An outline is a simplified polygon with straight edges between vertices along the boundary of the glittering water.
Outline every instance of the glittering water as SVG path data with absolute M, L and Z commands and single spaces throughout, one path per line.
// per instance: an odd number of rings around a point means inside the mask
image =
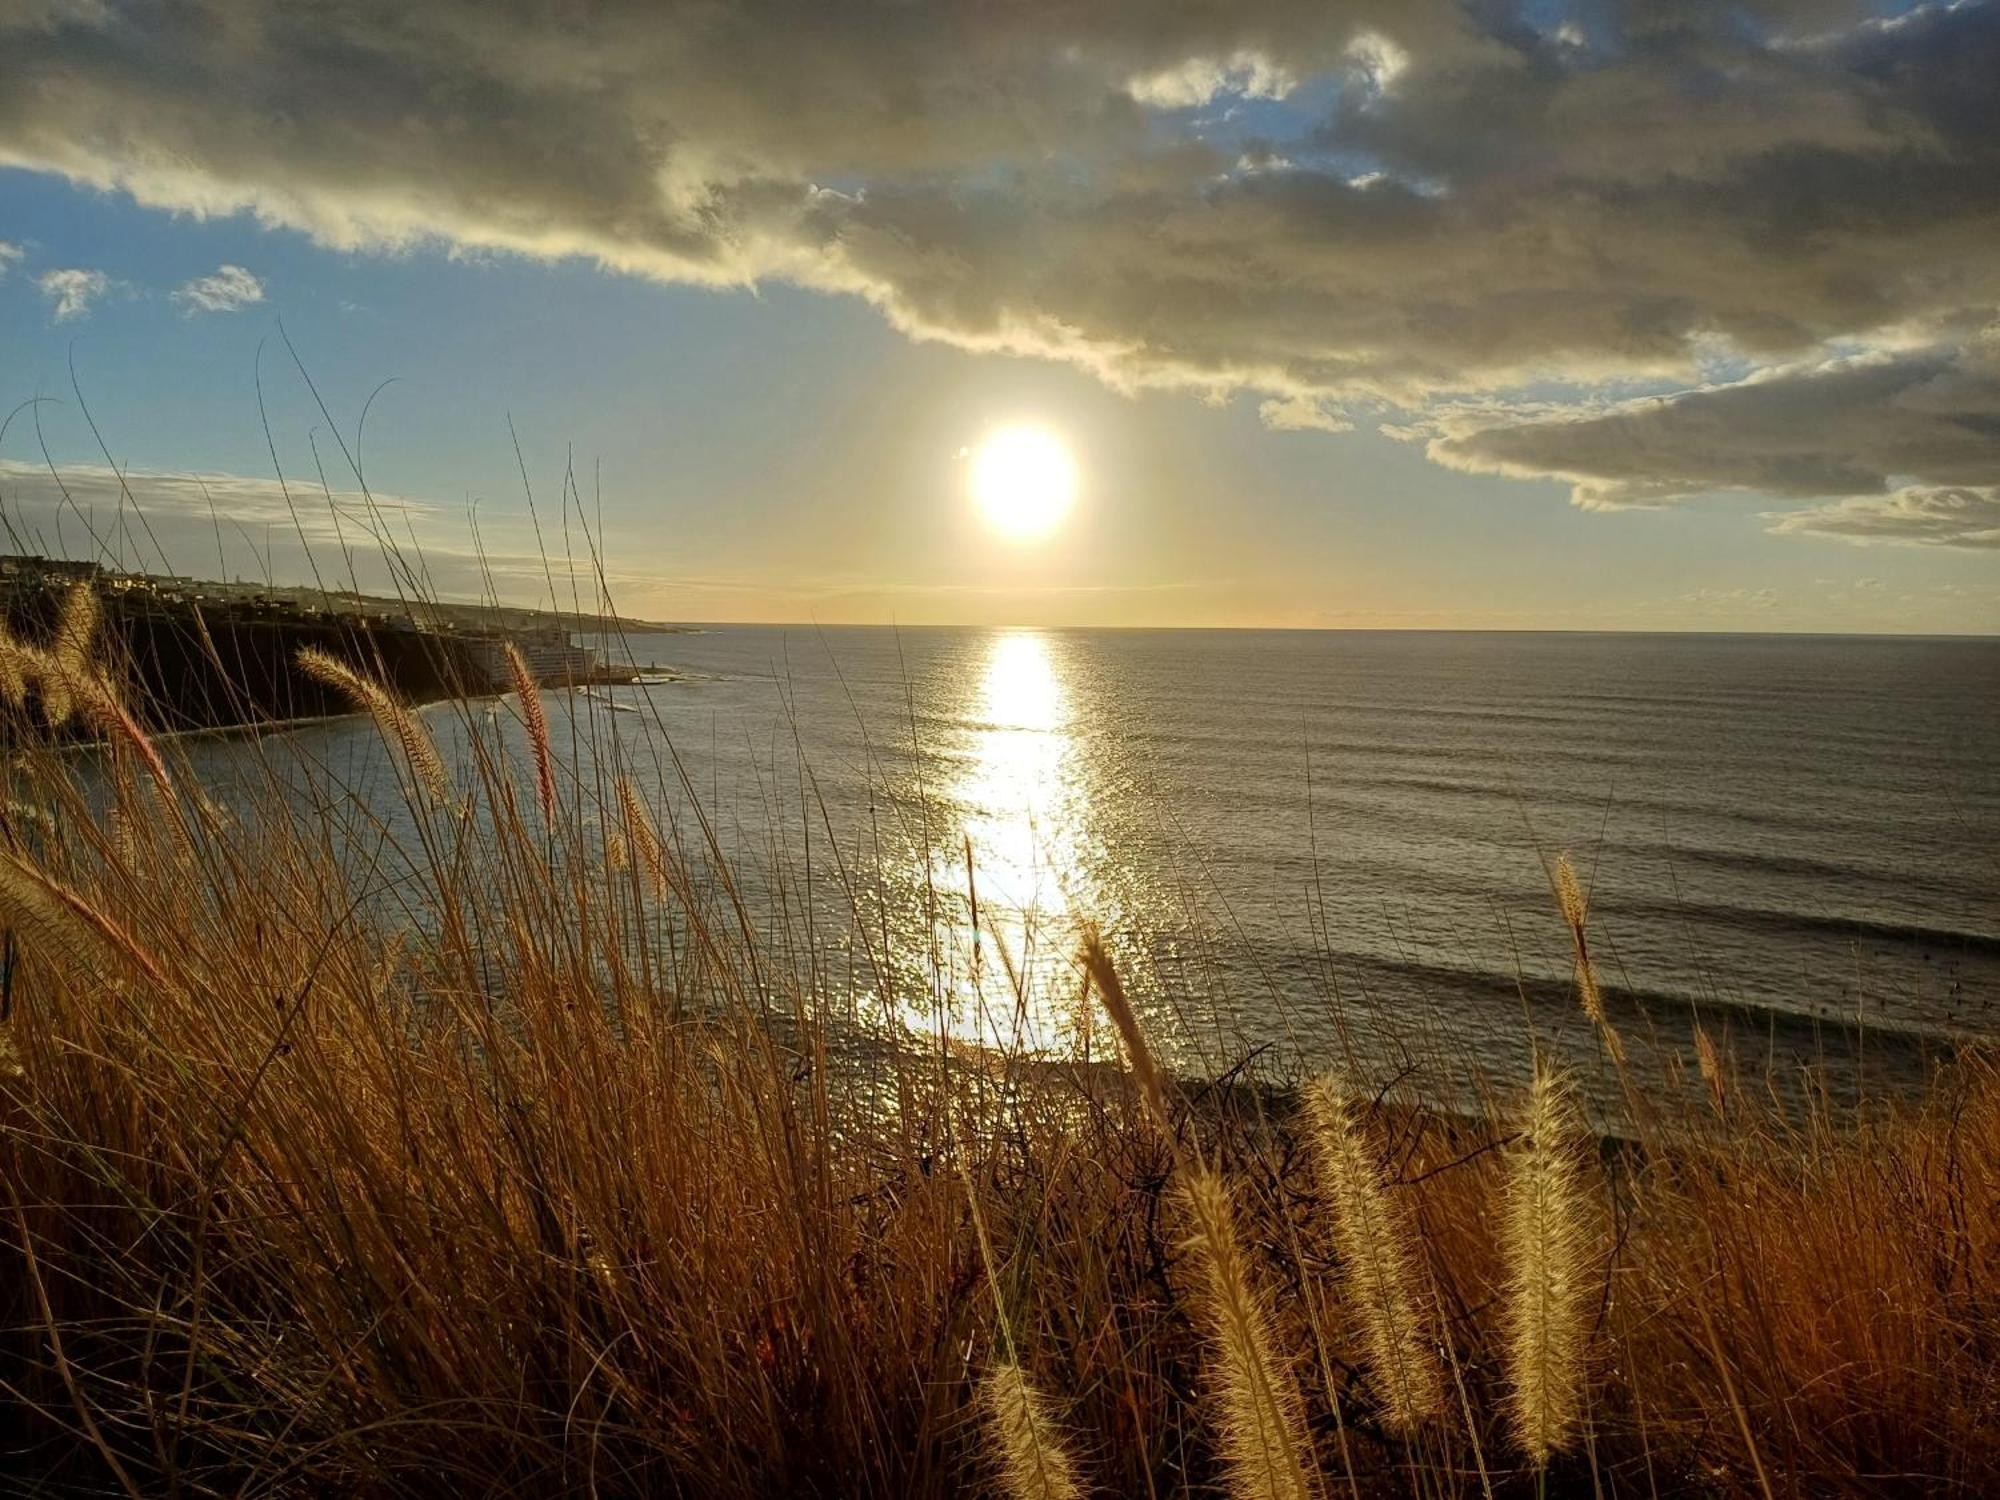
M 1081 1043 L 1073 957 L 1079 922 L 1102 925 L 1182 1065 L 1220 1070 L 1257 1048 L 1308 1062 L 1358 1045 L 1378 1056 L 1398 1032 L 1442 1038 L 1500 1073 L 1520 1064 L 1530 1035 L 1578 1041 L 1567 937 L 1551 902 L 1542 856 L 1566 849 L 1591 886 L 1593 935 L 1621 1026 L 1681 1050 L 1695 1020 L 1780 1062 L 1848 1048 L 1854 1032 L 1907 1068 L 1950 1038 L 2000 1027 L 2000 643 L 1902 639 L 1461 634 L 724 628 L 631 640 L 634 659 L 682 669 L 685 681 L 607 693 L 640 714 L 549 694 L 561 736 L 571 710 L 630 748 L 670 745 L 754 896 L 785 890 L 790 936 L 830 956 L 857 1009 L 918 1034 L 1069 1050 Z M 375 755 L 365 726 L 312 731 L 335 766 Z M 683 821 L 688 793 L 666 778 L 655 794 Z

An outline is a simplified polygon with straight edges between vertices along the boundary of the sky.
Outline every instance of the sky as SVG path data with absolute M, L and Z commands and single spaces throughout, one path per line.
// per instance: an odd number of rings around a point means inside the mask
M 1936 4 L 1255 0 L 614 3 L 334 0 L 305 9 L 238 0 L 0 0 L 0 508 L 35 548 L 156 571 L 384 586 L 383 533 L 441 595 L 567 603 L 598 568 L 625 613 L 695 621 L 2000 632 L 2000 0 Z M 989 435 L 1024 422 L 1055 436 L 1076 464 L 1076 503 L 1048 536 L 1014 539 L 983 522 L 968 477 Z

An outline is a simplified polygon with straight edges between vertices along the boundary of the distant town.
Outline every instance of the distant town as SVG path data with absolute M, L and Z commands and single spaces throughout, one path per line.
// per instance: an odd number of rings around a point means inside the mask
M 506 690 L 511 682 L 506 650 L 513 645 L 540 684 L 632 682 L 640 673 L 576 639 L 583 634 L 601 641 L 629 632 L 667 632 L 681 627 L 627 618 L 484 604 L 447 603 L 314 588 L 121 572 L 92 562 L 16 554 L 0 556 L 0 617 L 16 637 L 35 642 L 52 631 L 65 594 L 81 583 L 98 593 L 105 623 L 105 647 L 122 659 L 134 701 L 163 729 L 215 727 L 339 712 L 344 706 L 295 666 L 299 649 L 311 646 L 349 659 L 413 702 Z

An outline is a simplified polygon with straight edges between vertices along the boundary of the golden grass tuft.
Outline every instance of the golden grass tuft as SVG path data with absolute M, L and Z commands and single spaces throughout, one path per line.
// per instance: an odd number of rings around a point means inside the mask
M 297 652 L 298 665 L 307 675 L 343 694 L 356 709 L 369 713 L 385 740 L 398 747 L 417 784 L 439 802 L 449 800 L 449 779 L 433 739 L 415 715 L 383 685 L 324 652 L 310 646 Z
M 88 971 L 104 976 L 135 971 L 156 986 L 168 983 L 161 963 L 131 935 L 127 928 L 84 895 L 54 879 L 37 862 L 14 852 L 0 850 L 0 917 L 34 943 L 52 961 L 81 962 Z
M 534 763 L 536 791 L 545 826 L 554 823 L 556 790 L 548 722 L 537 683 L 516 643 L 508 641 L 505 653 L 513 690 L 520 705 Z
M 1205 1271 L 1203 1305 L 1216 1368 L 1211 1381 L 1226 1462 L 1230 1500 L 1304 1500 L 1314 1492 L 1308 1474 L 1310 1446 L 1305 1436 L 1300 1400 L 1292 1373 L 1280 1358 L 1271 1312 L 1255 1285 L 1237 1233 L 1232 1195 L 1222 1176 L 1199 1165 L 1181 1173 L 1183 1191 L 1194 1230 L 1186 1245 Z
M 15 638 L 4 622 L 0 620 L 0 701 L 17 710 L 25 705 L 28 689 L 38 670 L 34 651 Z
M 995 1464 L 1010 1500 L 1078 1500 L 1084 1492 L 1074 1461 L 1046 1400 L 1021 1365 L 1018 1345 L 1002 1292 L 997 1263 L 969 1163 L 963 1154 L 958 1158 L 981 1265 L 992 1298 L 1002 1354 L 980 1384 L 980 1400 L 986 1415 Z
M 656 895 L 664 896 L 671 889 L 670 872 L 664 849 L 643 804 L 629 778 L 621 775 L 616 782 L 616 792 L 625 826 L 625 840 L 629 852 L 637 855 L 641 867 L 651 879 Z
M 1166 1090 L 1140 1022 L 1100 934 L 1093 928 L 1085 933 L 1082 951 L 1082 962 L 1118 1032 L 1130 1068 L 1140 1090 L 1141 1098 L 1155 1123 L 1163 1130 L 1170 1130 Z
M 101 627 L 101 606 L 94 586 L 86 582 L 76 582 L 65 592 L 57 622 L 46 652 L 40 655 L 37 679 L 43 716 L 50 727 L 60 727 L 72 717 L 77 707 L 76 688 L 94 675 L 93 660 L 97 635 Z
M 61 682 L 60 694 L 84 724 L 135 754 L 163 796 L 172 793 L 174 779 L 153 740 L 129 710 L 115 684 L 96 665 L 58 654 L 47 663 L 41 679 L 45 695 L 52 680 Z
M 1426 1300 L 1420 1291 L 1416 1241 L 1401 1206 L 1394 1202 L 1376 1165 L 1373 1150 L 1337 1077 L 1328 1073 L 1313 1080 L 1305 1090 L 1306 1117 L 1322 1190 L 1329 1200 L 1347 1297 L 1360 1326 L 1365 1357 L 1383 1423 L 1392 1430 L 1409 1434 L 1439 1414 L 1444 1400 Z
M 1727 1079 L 1721 1059 L 1715 1044 L 1705 1027 L 1697 1023 L 1692 1030 L 1699 1074 L 1709 1090 L 1714 1107 L 1719 1111 L 1726 1107 L 1727 1093 Z
M 1018 1364 L 1004 1359 L 993 1366 L 980 1385 L 980 1399 L 987 1416 L 996 1465 L 1009 1500 L 1080 1500 L 1085 1491 L 1045 1399 Z
M 1587 933 L 1588 903 L 1568 854 L 1557 854 L 1551 864 L 1551 879 L 1559 909 L 1570 934 L 1573 954 L 1573 970 L 1580 1006 L 1594 1024 L 1614 1062 L 1622 1067 L 1627 1061 L 1623 1041 L 1608 1015 L 1596 966 L 1590 950 Z
M 1501 1257 L 1507 1269 L 1503 1305 L 1505 1368 L 1510 1387 L 1507 1411 L 1514 1442 L 1538 1470 L 1572 1445 L 1579 1433 L 1584 1403 L 1584 1369 L 1591 1290 L 1588 1278 L 1589 1217 L 1576 1153 L 1578 1142 L 1563 1083 L 1551 1067 L 1537 1066 L 1519 1143 L 1510 1153 L 1501 1212 Z

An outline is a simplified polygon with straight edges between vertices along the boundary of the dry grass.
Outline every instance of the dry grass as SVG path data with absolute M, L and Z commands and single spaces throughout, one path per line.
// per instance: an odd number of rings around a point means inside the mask
M 1539 1468 L 1574 1444 L 1584 1404 L 1585 1354 L 1588 1338 L 1591 1221 L 1576 1159 L 1576 1134 L 1562 1082 L 1544 1066 L 1536 1072 L 1518 1143 L 1511 1155 L 1502 1211 L 1502 1256 L 1510 1272 L 1505 1297 L 1506 1372 L 1512 1389 L 1509 1411 L 1515 1444 Z
M 1143 1112 L 1105 1070 L 931 1047 L 870 1062 L 841 1054 L 828 967 L 772 946 L 699 820 L 662 833 L 646 813 L 667 797 L 639 765 L 562 766 L 563 797 L 469 713 L 449 785 L 427 727 L 352 666 L 332 665 L 414 771 L 394 830 L 357 811 L 330 780 L 287 778 L 273 749 L 263 789 L 224 815 L 117 748 L 92 769 L 18 735 L 1 822 L 0 1365 L 6 1486 L 99 1493 L 839 1495 L 1298 1493 L 1991 1493 L 2000 1483 L 2000 1081 L 1978 1055 L 1941 1069 L 1923 1099 L 1786 1113 L 1716 1071 L 1692 1102 L 1652 1101 L 1636 1139 L 1591 1151 L 1550 1123 L 1553 1097 L 1498 1100 L 1486 1120 L 1446 1117 L 1362 1079 L 1309 1122 L 1282 1090 L 1178 1091 L 1149 1061 L 1140 1018 L 1103 947 L 1087 957 L 1145 1087 Z M 1352 1192 L 1362 1188 L 1399 1263 L 1396 1297 L 1350 1294 Z M 1312 1169 L 1336 1126 L 1362 1176 L 1345 1188 Z M 1381 1373 L 1403 1359 L 1422 1369 L 1423 1399 L 1399 1411 Z M 1571 918 L 1582 985 L 1589 965 L 1580 895 Z

